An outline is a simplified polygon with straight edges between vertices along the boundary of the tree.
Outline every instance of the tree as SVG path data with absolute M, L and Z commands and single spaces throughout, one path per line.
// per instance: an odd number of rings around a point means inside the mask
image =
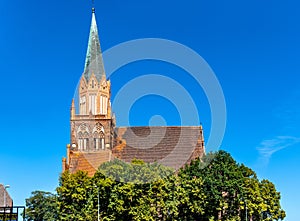
M 109 193 L 108 201 L 104 200 L 106 202 L 104 206 L 101 205 L 101 211 L 105 216 L 105 220 L 164 220 L 173 213 L 174 206 L 170 203 L 174 198 L 170 199 L 170 195 L 171 182 L 168 182 L 168 177 L 174 175 L 174 173 L 171 169 L 155 163 L 153 164 L 145 163 L 140 160 L 134 160 L 129 164 L 115 159 L 114 161 L 105 163 L 99 167 L 99 171 L 95 174 L 99 178 L 94 181 L 99 183 L 99 188 L 103 187 L 100 180 L 104 177 L 111 180 L 112 184 L 106 193 Z
M 99 168 L 99 172 L 105 176 L 117 181 L 127 183 L 127 182 L 139 184 L 150 183 L 156 180 L 165 178 L 171 175 L 175 172 L 169 168 L 157 163 L 150 164 L 145 162 L 141 160 L 135 159 L 130 163 L 126 163 L 123 161 L 116 159 L 115 160 L 108 162 L 102 164 Z
M 176 197 L 179 202 L 179 206 L 178 204 L 179 210 L 179 220 L 201 220 L 203 216 L 205 213 L 205 209 L 207 206 L 207 196 L 205 193 L 203 186 L 203 182 L 202 178 L 194 176 L 187 176 L 183 174 L 181 174 L 179 187 L 175 191 Z
M 50 221 L 57 220 L 56 196 L 53 193 L 41 191 L 34 191 L 33 193 L 32 191 L 30 198 L 26 199 L 26 220 L 31 221 Z
M 94 217 L 96 217 L 97 212 L 97 208 L 94 204 L 93 200 L 94 194 L 92 179 L 88 177 L 87 173 L 80 171 L 74 174 L 71 174 L 67 171 L 61 174 L 59 183 L 59 187 L 57 189 L 57 203 L 59 219 L 62 220 L 73 220 L 92 221 Z
M 275 185 L 271 182 L 265 179 L 260 182 L 260 189 L 261 197 L 263 201 L 262 214 L 261 216 L 263 221 L 278 220 L 282 220 L 284 219 L 286 215 L 284 210 L 282 208 L 281 210 L 280 201 L 280 197 L 281 199 L 280 193 L 276 191 Z
M 153 221 L 167 221 L 176 220 L 180 221 L 193 220 L 213 221 L 213 220 L 236 221 L 245 220 L 247 214 L 248 221 L 260 221 L 281 220 L 285 218 L 285 213 L 280 204 L 280 193 L 276 191 L 275 185 L 267 180 L 260 181 L 254 171 L 242 164 L 238 164 L 226 151 L 219 151 L 215 153 L 210 153 L 201 159 L 194 160 L 179 171 L 175 173 L 171 169 L 155 163 L 151 164 L 138 160 L 134 160 L 130 163 L 126 163 L 119 160 L 103 163 L 93 177 L 88 177 L 86 172 L 79 171 L 73 175 L 68 172 L 62 173 L 59 180 L 59 186 L 56 190 L 57 195 L 41 191 L 35 191 L 30 198 L 26 200 L 27 219 L 40 221 L 49 220 L 82 220 L 93 221 L 97 220 L 98 204 L 98 195 L 101 220 L 111 221 L 115 220 L 132 221 L 136 220 Z
M 261 220 L 275 220 L 284 219 L 285 214 L 280 205 L 280 193 L 276 191 L 274 184 L 266 180 L 259 181 L 255 172 L 249 168 L 242 164 L 238 164 L 227 152 L 221 150 L 215 153 L 210 153 L 201 159 L 198 159 L 192 162 L 180 171 L 180 174 L 184 174 L 190 177 L 196 176 L 202 178 L 203 182 L 203 187 L 207 202 L 206 203 L 205 211 L 200 220 L 244 220 L 246 215 L 246 208 L 248 221 Z
M 239 197 L 238 199 L 239 187 L 241 186 L 242 180 L 241 179 L 242 175 L 238 165 L 234 159 L 227 152 L 223 151 L 219 151 L 219 152 L 207 154 L 203 159 L 198 159 L 194 161 L 189 165 L 186 166 L 180 173 L 186 174 L 190 177 L 194 176 L 202 178 L 203 182 L 203 186 L 207 201 L 206 205 L 205 212 L 201 218 L 203 220 L 209 220 L 210 218 L 219 219 L 237 219 L 238 215 Z

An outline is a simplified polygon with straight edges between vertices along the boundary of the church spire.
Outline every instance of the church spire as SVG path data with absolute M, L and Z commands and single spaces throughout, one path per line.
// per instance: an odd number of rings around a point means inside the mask
M 89 37 L 88 45 L 85 63 L 84 72 L 83 74 L 87 82 L 88 82 L 92 74 L 94 74 L 99 82 L 100 82 L 103 76 L 104 76 L 106 81 L 106 79 L 104 70 L 104 66 L 102 56 L 98 32 L 95 15 L 95 9 L 93 6 L 92 11 L 92 18 Z

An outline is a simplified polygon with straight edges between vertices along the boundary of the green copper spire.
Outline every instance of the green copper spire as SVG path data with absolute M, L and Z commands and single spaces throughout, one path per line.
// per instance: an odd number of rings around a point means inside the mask
M 94 73 L 99 83 L 103 75 L 104 77 L 105 75 L 104 68 L 101 49 L 100 44 L 97 26 L 95 16 L 95 10 L 96 9 L 92 8 L 92 18 L 89 37 L 88 46 L 85 63 L 84 73 L 83 73 L 86 80 L 89 81 L 90 77 Z

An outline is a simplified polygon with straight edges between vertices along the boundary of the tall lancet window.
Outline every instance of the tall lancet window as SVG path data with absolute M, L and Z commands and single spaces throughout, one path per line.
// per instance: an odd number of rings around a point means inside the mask
M 86 131 L 83 135 L 80 131 L 78 134 L 78 150 L 81 151 L 85 151 L 89 149 L 89 143 L 88 134 Z
M 82 115 L 86 114 L 86 98 L 87 97 L 84 96 L 80 97 L 80 114 L 82 114 Z
M 104 150 L 105 146 L 105 144 L 104 135 L 103 138 L 100 138 L 101 144 L 101 149 Z
M 96 96 L 95 94 L 91 94 L 90 96 L 89 94 L 89 110 L 92 114 L 96 114 Z
M 94 132 L 94 150 L 98 150 L 102 149 L 103 151 L 104 147 L 104 136 L 103 132 Z
M 105 115 L 107 114 L 107 106 L 108 98 L 106 96 L 102 96 L 101 94 L 100 101 L 100 114 Z
M 78 135 L 78 149 L 79 151 L 83 150 L 83 136 L 82 132 L 79 132 Z
M 105 137 L 104 133 L 105 134 L 103 125 L 101 125 L 98 121 L 95 126 L 93 130 L 94 146 L 94 150 L 98 150 L 103 149 L 101 150 L 105 149 Z
M 89 144 L 88 133 L 86 132 L 84 133 L 83 144 L 83 150 L 85 151 L 89 149 Z
M 85 151 L 89 150 L 89 130 L 86 124 L 82 123 L 84 124 L 81 124 L 77 131 L 77 138 L 78 146 L 78 150 L 83 151 Z

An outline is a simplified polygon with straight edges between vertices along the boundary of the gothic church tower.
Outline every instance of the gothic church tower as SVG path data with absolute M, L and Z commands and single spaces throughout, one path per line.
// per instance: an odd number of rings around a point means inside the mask
M 112 115 L 110 98 L 111 94 L 110 87 L 110 81 L 106 79 L 99 38 L 95 15 L 95 10 L 93 7 L 92 12 L 92 18 L 89 37 L 84 70 L 79 83 L 78 96 L 77 101 L 72 100 L 71 113 L 71 145 L 70 147 L 72 151 L 91 152 L 107 150 L 112 148 L 114 133 L 114 128 L 115 124 Z M 75 103 L 78 104 L 75 108 Z
M 84 70 L 79 83 L 75 98 L 72 100 L 70 121 L 71 125 L 70 142 L 67 146 L 67 157 L 62 160 L 63 171 L 68 171 L 74 173 L 79 170 L 87 172 L 88 176 L 93 176 L 96 171 L 102 163 L 118 158 L 126 162 L 130 162 L 134 159 L 140 159 L 147 163 L 157 162 L 177 170 L 185 164 L 205 154 L 203 131 L 202 126 L 158 126 L 122 127 L 116 128 L 115 120 L 112 114 L 110 98 L 111 97 L 110 82 L 106 78 L 95 15 L 95 10 L 93 7 L 92 12 L 92 17 Z

